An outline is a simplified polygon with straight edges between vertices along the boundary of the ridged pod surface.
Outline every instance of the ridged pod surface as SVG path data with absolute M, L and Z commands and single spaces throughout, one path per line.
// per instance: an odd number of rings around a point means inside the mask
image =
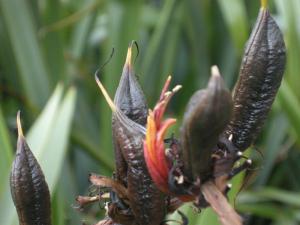
M 163 221 L 166 214 L 165 205 L 165 199 L 162 193 L 157 188 L 153 182 L 148 172 L 145 161 L 143 151 L 143 141 L 145 137 L 145 127 L 137 123 L 129 118 L 111 101 L 99 79 L 96 77 L 97 83 L 111 108 L 113 112 L 113 122 L 112 124 L 115 142 L 116 144 L 117 142 L 127 167 L 127 173 L 126 171 L 129 205 L 135 218 L 132 224 L 147 225 L 155 225 L 159 224 Z
M 153 182 L 148 172 L 144 158 L 143 149 L 143 142 L 145 135 L 145 129 L 136 123 L 125 118 L 125 121 L 122 117 L 118 120 L 115 120 L 115 127 L 118 127 L 116 133 L 116 137 L 122 148 L 122 152 L 128 165 L 127 176 L 127 186 L 129 194 L 130 205 L 136 220 L 137 224 L 152 224 L 154 225 L 159 224 L 163 221 L 166 212 L 165 207 L 165 200 L 161 192 L 157 188 Z
M 16 155 L 12 168 L 10 179 L 10 185 L 12 197 L 18 214 L 19 220 L 19 225 L 51 225 L 51 215 L 50 196 L 47 183 L 46 184 L 45 178 L 40 166 L 27 144 L 22 132 L 20 123 L 18 122 L 18 127 L 19 135 L 18 139 Z M 19 122 L 19 113 L 18 115 L 18 120 Z
M 131 60 L 132 62 L 132 46 L 134 42 L 132 42 L 129 47 L 128 50 L 125 65 L 124 65 L 122 74 L 115 96 L 114 100 L 114 104 L 130 119 L 139 124 L 144 126 L 146 124 L 148 109 L 145 97 L 143 92 L 140 86 L 133 70 Z M 112 117 L 112 122 L 113 140 L 115 156 L 116 172 L 116 178 L 120 181 L 125 185 L 127 185 L 127 168 L 128 166 L 122 154 L 120 144 L 116 141 L 115 132 L 116 128 L 114 127 L 116 118 L 114 113 Z
M 248 148 L 253 142 L 261 130 L 265 120 L 271 107 L 281 82 L 284 71 L 286 58 L 285 51 L 285 46 L 282 34 L 278 26 L 270 14 L 268 9 L 264 6 L 260 11 L 254 28 L 248 41 L 241 66 L 239 78 L 235 88 L 233 96 L 234 104 L 233 115 L 229 125 L 226 131 L 227 136 L 232 135 L 232 140 L 235 146 L 242 151 Z
M 222 78 L 216 66 L 212 67 L 212 75 L 209 81 L 208 88 L 197 91 L 190 99 L 185 112 L 181 128 L 181 141 L 183 150 L 183 154 L 185 173 L 189 175 L 194 181 L 198 176 L 201 180 L 208 178 L 211 174 L 211 159 L 212 149 L 216 144 L 220 134 L 223 132 L 231 116 L 232 105 L 231 94 L 225 86 Z

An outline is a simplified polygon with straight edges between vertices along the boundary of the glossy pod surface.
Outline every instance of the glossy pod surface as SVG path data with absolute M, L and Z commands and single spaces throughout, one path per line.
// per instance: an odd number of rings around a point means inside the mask
M 131 63 L 132 47 L 132 43 L 128 49 L 127 56 L 118 88 L 115 95 L 114 102 L 118 109 L 113 114 L 112 126 L 114 143 L 117 151 L 116 158 L 116 165 L 120 174 L 120 168 L 122 168 L 122 173 L 125 173 L 124 169 L 126 164 L 126 184 L 129 193 L 130 207 L 132 210 L 137 224 L 158 224 L 163 221 L 165 215 L 164 204 L 164 198 L 160 192 L 153 183 L 146 166 L 143 153 L 143 140 L 145 136 L 145 127 L 148 113 L 148 109 L 144 95 L 133 71 Z M 118 153 L 122 153 L 122 159 L 118 159 Z
M 36 159 L 29 148 L 19 126 L 19 135 L 18 139 L 16 155 L 12 168 L 10 179 L 10 184 L 12 197 L 18 214 L 19 220 L 19 225 L 51 225 L 50 195 L 49 193 L 48 186 L 46 182 L 42 171 Z
M 234 106 L 233 115 L 227 130 L 226 131 L 228 136 L 232 135 L 234 144 L 242 151 L 249 147 L 255 139 L 261 130 L 264 122 L 271 107 L 281 82 L 284 70 L 286 58 L 285 53 L 285 46 L 282 34 L 278 26 L 270 14 L 268 8 L 262 7 L 259 13 L 258 18 L 249 40 L 248 41 L 241 66 L 239 78 L 235 88 L 233 97 L 234 101 Z
M 138 82 L 133 70 L 131 62 L 132 60 L 132 42 L 128 49 L 125 65 L 124 64 L 122 75 L 114 99 L 114 103 L 124 114 L 126 116 L 133 121 L 144 126 L 146 124 L 148 109 L 145 97 L 143 92 Z M 116 178 L 121 181 L 125 185 L 127 185 L 127 170 L 128 166 L 122 154 L 121 148 L 119 144 L 116 140 L 116 133 L 115 120 L 118 120 L 113 113 L 112 120 L 112 124 L 113 140 L 115 156 L 116 172 Z
M 143 142 L 146 130 L 145 127 L 128 118 L 111 100 L 102 84 L 96 76 L 96 80 L 100 89 L 105 97 L 113 112 L 113 120 L 112 124 L 114 143 L 118 145 L 120 151 L 127 166 L 126 176 L 128 193 L 129 205 L 134 217 L 132 224 L 147 225 L 155 225 L 159 224 L 163 221 L 166 214 L 165 209 L 165 199 L 161 192 L 157 188 L 154 184 L 148 172 L 145 161 L 143 151 Z
M 212 75 L 207 88 L 197 91 L 191 98 L 188 104 L 185 112 L 181 129 L 181 143 L 182 143 L 185 172 L 187 174 L 194 180 L 196 180 L 198 176 L 201 180 L 208 178 L 211 174 L 212 169 L 211 161 L 212 149 L 216 144 L 220 134 L 223 132 L 231 116 L 232 104 L 231 95 L 229 91 L 225 88 L 223 80 L 216 66 L 212 67 Z
M 118 113 L 115 117 L 119 118 L 114 121 L 114 123 L 116 138 L 121 148 L 122 153 L 128 166 L 127 175 L 127 185 L 129 196 L 130 207 L 132 210 L 137 224 L 160 224 L 163 220 L 165 216 L 165 201 L 162 194 L 154 184 L 148 172 L 143 153 L 143 142 L 145 135 L 145 129 L 141 126 L 133 121 Z

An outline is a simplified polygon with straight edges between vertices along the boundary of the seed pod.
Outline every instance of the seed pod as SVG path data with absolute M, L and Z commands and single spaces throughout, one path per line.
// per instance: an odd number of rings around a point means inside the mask
M 282 34 L 279 28 L 266 7 L 266 1 L 262 1 L 262 7 L 259 13 L 256 23 L 246 47 L 240 71 L 239 79 L 236 85 L 233 97 L 234 103 L 233 115 L 229 125 L 226 131 L 227 136 L 233 135 L 233 143 L 242 151 L 248 148 L 256 138 L 261 130 L 265 120 L 273 102 L 281 82 L 284 71 L 286 58 L 285 51 L 285 46 Z
M 19 112 L 17 117 L 18 133 L 18 141 L 17 146 L 16 157 L 13 163 L 10 179 L 10 184 L 12 197 L 18 214 L 19 220 L 19 225 L 51 225 L 51 215 L 50 196 L 47 183 L 46 182 L 42 171 L 36 159 L 29 148 L 23 135 L 20 121 Z
M 129 46 L 125 63 L 120 81 L 115 95 L 114 102 L 117 107 L 129 118 L 139 124 L 144 125 L 146 124 L 148 112 L 148 109 L 145 97 L 143 92 L 134 73 L 132 66 L 132 47 L 134 40 Z
M 198 177 L 202 181 L 208 178 L 211 174 L 212 170 L 211 159 L 212 149 L 216 144 L 219 136 L 224 130 L 231 116 L 232 102 L 230 92 L 225 88 L 223 80 L 220 75 L 217 66 L 212 66 L 212 75 L 209 81 L 207 89 L 197 91 L 191 98 L 187 106 L 184 116 L 180 132 L 181 132 L 181 140 L 183 151 L 184 169 L 186 175 L 192 180 L 196 180 Z
M 96 78 L 98 85 L 112 110 L 114 115 L 113 125 L 115 142 L 117 143 L 128 166 L 127 171 L 127 183 L 129 204 L 135 218 L 135 222 L 138 224 L 160 224 L 163 220 L 165 216 L 165 200 L 161 192 L 155 186 L 147 170 L 147 169 L 143 154 L 143 142 L 145 135 L 145 127 L 135 122 L 126 116 L 111 100 L 103 86 L 97 77 Z
M 132 42 L 129 46 L 125 63 L 122 74 L 115 96 L 114 100 L 114 104 L 129 118 L 135 122 L 144 126 L 146 123 L 148 109 L 144 94 L 138 82 L 133 70 L 131 62 L 132 60 L 132 46 L 134 42 Z M 118 143 L 115 142 L 116 138 L 115 137 L 116 134 L 114 126 L 115 117 L 114 114 L 112 120 L 113 141 L 115 153 L 116 173 L 116 178 L 120 181 L 125 185 L 127 185 L 127 165 L 125 160 L 121 152 L 121 149 Z

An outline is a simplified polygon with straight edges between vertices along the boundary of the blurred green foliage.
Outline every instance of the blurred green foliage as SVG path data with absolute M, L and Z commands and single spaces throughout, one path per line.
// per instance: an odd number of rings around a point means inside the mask
M 183 88 L 173 99 L 168 113 L 181 118 L 187 100 L 195 90 L 205 86 L 209 76 L 210 65 L 218 64 L 229 88 L 233 87 L 237 77 L 244 46 L 259 9 L 259 0 L 150 0 L 146 1 L 138 0 L 0 0 L 0 200 L 0 224 L 12 225 L 17 224 L 15 212 L 9 192 L 8 177 L 16 143 L 15 117 L 17 110 L 21 109 L 23 122 L 29 144 L 42 166 L 52 194 L 53 224 L 57 225 L 92 223 L 103 216 L 103 211 L 98 204 L 88 211 L 78 212 L 72 208 L 76 195 L 89 193 L 87 178 L 90 171 L 111 176 L 114 167 L 110 123 L 111 113 L 93 79 L 94 72 L 105 62 L 114 47 L 115 53 L 109 64 L 103 69 L 102 79 L 112 97 L 115 91 L 121 72 L 129 42 L 134 39 L 139 43 L 140 53 L 135 63 L 135 67 L 151 107 L 157 98 L 163 83 L 168 74 L 173 74 L 173 84 L 182 84 Z M 298 161 L 300 157 L 300 25 L 300 0 L 269 0 L 270 10 L 283 31 L 288 51 L 287 64 L 285 78 L 263 132 L 253 148 L 248 151 L 248 155 L 255 160 L 255 169 L 248 172 L 245 181 L 241 175 L 234 180 L 233 197 L 244 183 L 243 189 L 234 200 L 235 208 L 245 214 L 246 224 L 255 224 L 290 225 L 300 223 L 300 165 Z M 190 224 L 205 225 L 217 224 L 217 219 L 209 209 L 198 214 L 189 205 L 183 209 L 190 218 Z

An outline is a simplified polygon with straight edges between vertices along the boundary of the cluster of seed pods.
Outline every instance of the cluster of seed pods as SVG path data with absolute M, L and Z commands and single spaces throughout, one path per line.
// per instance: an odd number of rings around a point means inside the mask
M 196 91 L 187 104 L 178 137 L 166 137 L 168 129 L 172 124 L 176 123 L 176 119 L 172 118 L 164 119 L 164 114 L 168 103 L 181 86 L 176 86 L 169 91 L 171 77 L 167 78 L 159 99 L 153 110 L 148 109 L 145 97 L 134 73 L 132 62 L 132 42 L 129 46 L 125 63 L 119 85 L 114 100 L 110 98 L 96 74 L 96 81 L 112 111 L 112 128 L 116 170 L 112 178 L 91 174 L 90 178 L 91 184 L 109 191 L 100 195 L 90 197 L 78 196 L 77 201 L 81 206 L 107 198 L 107 217 L 96 224 L 147 225 L 156 225 L 165 224 L 165 216 L 173 212 L 186 202 L 193 202 L 196 207 L 201 208 L 211 206 L 220 216 L 221 224 L 241 225 L 241 218 L 233 210 L 225 210 L 231 215 L 221 212 L 223 207 L 229 207 L 225 197 L 228 190 L 227 183 L 234 175 L 249 166 L 250 161 L 246 160 L 241 166 L 235 166 L 236 162 L 241 159 L 243 151 L 247 149 L 255 140 L 261 129 L 273 102 L 281 82 L 285 64 L 285 47 L 282 35 L 276 23 L 271 16 L 266 6 L 266 1 L 262 1 L 262 6 L 256 23 L 246 47 L 237 83 L 232 95 L 227 89 L 217 67 L 213 66 L 211 72 L 211 77 L 206 88 Z M 20 123 L 18 121 L 19 135 L 17 154 L 11 174 L 11 188 L 13 199 L 17 209 L 21 225 L 51 224 L 50 217 L 50 200 L 48 188 L 39 165 L 30 151 L 22 134 Z M 215 202 L 214 196 L 218 197 L 219 202 Z

